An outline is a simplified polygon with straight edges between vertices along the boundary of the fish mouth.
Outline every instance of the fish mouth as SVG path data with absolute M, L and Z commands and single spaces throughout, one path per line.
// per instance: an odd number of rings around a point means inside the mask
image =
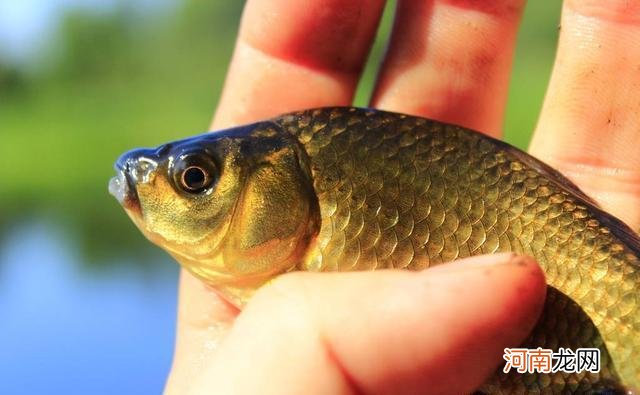
M 108 186 L 108 190 L 111 195 L 115 197 L 118 201 L 126 210 L 138 212 L 140 211 L 140 203 L 134 181 L 129 175 L 128 169 L 119 162 L 115 164 L 116 175 L 110 179 Z
M 140 184 L 149 183 L 153 178 L 158 165 L 159 156 L 157 150 L 151 149 L 141 148 L 129 151 L 120 156 L 115 163 L 116 176 L 110 179 L 108 188 L 110 193 L 116 198 L 129 214 L 141 214 L 141 207 L 137 187 Z
M 120 204 L 123 204 L 128 188 L 126 184 L 126 177 L 123 172 L 118 172 L 118 174 L 110 179 L 108 186 L 108 190 L 110 194 L 116 198 Z
M 108 185 L 108 189 L 110 194 L 116 198 L 121 205 L 126 206 L 134 203 L 139 206 L 139 200 L 136 192 L 134 187 L 131 182 L 123 171 L 118 171 L 117 175 L 111 178 Z

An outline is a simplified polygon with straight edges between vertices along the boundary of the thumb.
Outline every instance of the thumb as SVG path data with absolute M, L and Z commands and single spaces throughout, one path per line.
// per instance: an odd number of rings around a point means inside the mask
M 239 316 L 232 330 L 193 387 L 196 393 L 304 393 L 308 394 L 339 393 L 424 393 L 464 393 L 477 388 L 497 367 L 504 348 L 519 344 L 532 329 L 543 306 L 546 287 L 542 271 L 532 259 L 511 254 L 499 254 L 465 259 L 421 272 L 389 271 L 346 273 L 293 273 L 282 277 L 260 291 Z

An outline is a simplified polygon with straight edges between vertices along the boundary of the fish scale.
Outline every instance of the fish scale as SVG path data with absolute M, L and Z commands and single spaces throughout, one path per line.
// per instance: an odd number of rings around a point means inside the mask
M 341 107 L 301 111 L 261 122 L 171 142 L 155 149 L 139 149 L 124 154 L 115 164 L 119 175 L 111 180 L 110 189 L 142 232 L 155 243 L 166 249 L 189 271 L 241 307 L 258 288 L 280 274 L 293 270 L 324 271 L 349 271 L 394 268 L 419 270 L 469 256 L 499 252 L 512 252 L 533 256 L 543 269 L 549 286 L 541 317 L 522 347 L 552 349 L 598 348 L 602 354 L 600 373 L 521 373 L 499 369 L 480 390 L 487 393 L 617 393 L 640 385 L 640 239 L 624 223 L 601 210 L 593 201 L 557 171 L 512 146 L 470 130 L 417 117 L 375 110 Z
M 544 269 L 550 288 L 541 319 L 523 347 L 564 348 L 599 347 L 602 355 L 601 373 L 503 373 L 500 369 L 482 389 L 489 393 L 592 391 L 615 388 L 618 380 L 633 386 L 640 386 L 640 317 L 637 292 L 639 259 L 612 231 L 598 220 L 599 210 L 566 187 L 567 180 L 551 180 L 545 166 L 534 160 L 522 161 L 523 155 L 510 146 L 462 128 L 414 117 L 376 111 L 338 108 L 301 112 L 275 120 L 285 129 L 300 139 L 309 158 L 321 216 L 321 227 L 315 249 L 310 252 L 309 265 L 315 270 L 352 270 L 398 268 L 417 270 L 472 255 L 509 251 L 533 256 Z

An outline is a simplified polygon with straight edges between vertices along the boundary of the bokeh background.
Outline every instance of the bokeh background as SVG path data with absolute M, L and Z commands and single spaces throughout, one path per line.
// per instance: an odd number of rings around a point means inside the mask
M 125 150 L 139 146 L 152 146 L 206 130 L 217 102 L 244 2 L 240 1 L 161 0 L 0 0 L 0 394 L 136 394 L 161 392 L 172 359 L 178 268 L 169 257 L 144 240 L 106 189 L 114 160 Z M 527 7 L 517 49 L 505 127 L 507 141 L 525 148 L 542 102 L 556 47 L 560 1 L 530 1 Z M 390 29 L 395 1 L 389 3 L 355 102 L 365 106 Z

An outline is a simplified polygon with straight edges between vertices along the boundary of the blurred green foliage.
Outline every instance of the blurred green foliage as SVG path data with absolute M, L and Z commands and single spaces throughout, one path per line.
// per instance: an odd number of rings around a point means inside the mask
M 57 34 L 49 39 L 47 55 L 37 60 L 43 64 L 33 73 L 0 62 L 0 157 L 3 165 L 0 169 L 0 228 L 26 216 L 55 215 L 67 222 L 69 231 L 80 237 L 87 254 L 102 255 L 118 248 L 147 245 L 106 190 L 107 180 L 113 174 L 112 163 L 125 150 L 139 146 L 154 146 L 172 139 L 184 137 L 206 129 L 216 104 L 232 49 L 242 9 L 242 2 L 211 2 L 188 0 L 180 3 L 177 10 L 144 18 L 134 17 L 124 1 L 113 13 L 101 14 L 73 11 L 67 14 Z M 519 37 L 506 120 L 506 139 L 520 147 L 526 147 L 540 107 L 553 60 L 559 17 L 560 2 L 529 2 Z M 387 10 L 356 98 L 356 104 L 365 106 L 392 22 L 393 1 Z

